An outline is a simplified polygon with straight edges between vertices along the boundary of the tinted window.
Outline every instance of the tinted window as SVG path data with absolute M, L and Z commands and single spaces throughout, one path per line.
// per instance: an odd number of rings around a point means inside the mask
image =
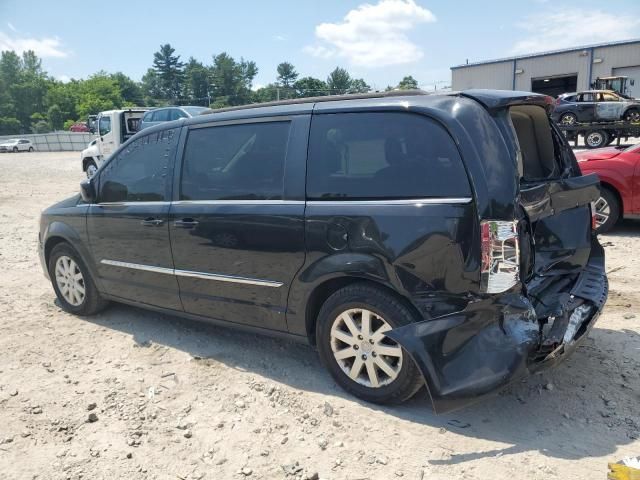
M 307 175 L 307 197 L 315 199 L 350 198 L 356 199 L 379 198 L 385 199 L 457 196 L 470 196 L 470 190 L 465 170 L 455 144 L 443 127 L 423 116 L 404 113 L 352 113 L 316 115 L 312 118 Z
M 143 122 L 151 122 L 153 118 L 153 112 L 149 112 L 145 114 L 143 118 Z
M 594 94 L 590 93 L 583 93 L 578 96 L 578 102 L 593 102 L 595 101 Z
M 184 155 L 180 198 L 184 200 L 265 199 L 281 199 L 283 192 L 283 180 L 285 159 L 290 126 L 290 122 L 267 122 L 235 125 L 219 126 L 193 129 L 189 132 Z
M 99 121 L 99 134 L 101 135 L 105 135 L 111 131 L 111 121 L 110 117 L 101 117 Z
M 142 136 L 130 143 L 106 164 L 99 177 L 99 194 L 100 202 L 143 201 L 163 201 L 168 199 L 167 190 L 169 167 L 175 152 L 178 135 L 178 129 L 170 129 Z

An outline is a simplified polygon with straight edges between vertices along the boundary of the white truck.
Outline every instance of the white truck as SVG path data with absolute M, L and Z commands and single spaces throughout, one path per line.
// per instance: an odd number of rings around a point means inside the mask
M 97 128 L 97 138 L 90 142 L 87 148 L 81 152 L 82 169 L 86 174 L 88 178 L 92 177 L 104 161 L 122 144 L 138 131 L 141 118 L 148 109 L 142 108 L 132 108 L 128 109 L 104 111 L 98 114 L 96 122 Z

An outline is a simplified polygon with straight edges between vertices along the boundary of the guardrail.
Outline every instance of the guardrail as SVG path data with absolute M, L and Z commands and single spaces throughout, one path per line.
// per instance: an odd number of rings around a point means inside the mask
M 95 138 L 94 134 L 82 132 L 65 132 L 61 131 L 44 134 L 28 134 L 5 136 L 0 136 L 0 143 L 10 139 L 18 138 L 27 139 L 31 141 L 36 151 L 46 152 L 61 151 L 80 151 L 86 148 L 88 144 Z

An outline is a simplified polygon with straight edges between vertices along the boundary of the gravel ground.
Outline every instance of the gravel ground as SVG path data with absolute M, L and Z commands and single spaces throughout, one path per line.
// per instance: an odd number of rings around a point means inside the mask
M 366 404 L 341 392 L 321 366 L 317 354 L 307 346 L 200 324 L 117 304 L 94 318 L 79 318 L 63 312 L 55 303 L 53 290 L 41 273 L 36 252 L 39 211 L 76 191 L 80 178 L 78 153 L 0 154 L 0 451 L 0 470 L 2 479 L 147 479 L 291 479 L 314 478 L 335 479 L 493 479 L 606 478 L 607 463 L 640 454 L 640 326 L 637 310 L 640 300 L 636 282 L 640 272 L 640 223 L 627 222 L 601 240 L 606 248 L 611 291 L 608 304 L 596 327 L 580 349 L 557 369 L 536 375 L 491 399 L 456 413 L 436 417 L 422 391 L 404 406 L 387 408 Z

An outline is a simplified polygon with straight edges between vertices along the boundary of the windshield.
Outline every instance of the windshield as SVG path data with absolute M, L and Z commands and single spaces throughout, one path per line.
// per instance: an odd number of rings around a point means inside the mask
M 209 110 L 209 108 L 207 107 L 180 107 L 191 116 L 197 115 L 205 111 Z

